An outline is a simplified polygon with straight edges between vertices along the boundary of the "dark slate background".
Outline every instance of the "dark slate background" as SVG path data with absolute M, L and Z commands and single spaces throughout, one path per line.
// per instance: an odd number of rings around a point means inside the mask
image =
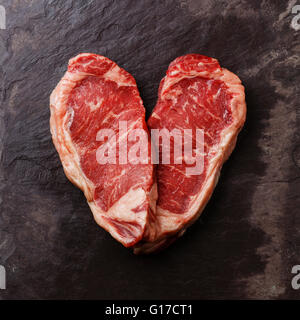
M 273 299 L 300 298 L 300 292 L 291 288 L 291 267 L 300 263 L 300 211 L 299 190 L 300 184 L 299 101 L 300 32 L 290 27 L 293 16 L 291 10 L 297 1 L 269 0 L 243 1 L 183 0 L 173 1 L 125 0 L 112 1 L 80 0 L 0 0 L 0 4 L 6 7 L 7 29 L 0 31 L 0 262 L 7 269 L 7 290 L 0 291 L 0 297 L 4 299 L 123 299 L 198 298 L 213 299 L 252 298 Z M 199 53 L 217 58 L 223 66 L 238 74 L 245 86 L 248 109 L 247 122 L 234 152 L 222 171 L 220 181 L 209 204 L 201 217 L 176 244 L 158 255 L 135 256 L 113 239 L 95 223 L 82 193 L 66 179 L 49 133 L 49 95 L 65 71 L 68 59 L 81 52 L 93 52 L 107 56 L 129 71 L 136 79 L 149 117 L 156 100 L 158 85 L 170 62 L 180 54 Z

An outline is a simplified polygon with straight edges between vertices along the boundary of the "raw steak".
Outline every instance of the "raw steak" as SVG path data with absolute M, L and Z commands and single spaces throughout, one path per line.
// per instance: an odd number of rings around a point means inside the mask
M 153 166 L 149 160 L 147 164 L 122 164 L 118 161 L 114 163 L 99 164 L 96 159 L 97 151 L 106 141 L 98 141 L 97 134 L 100 129 L 112 129 L 119 139 L 120 145 L 126 140 L 128 136 L 119 134 L 119 121 L 128 121 L 127 135 L 134 129 L 144 130 L 148 140 L 149 136 L 145 120 L 145 111 L 134 78 L 127 72 L 105 57 L 93 54 L 81 54 L 69 61 L 68 70 L 52 94 L 50 99 L 51 117 L 50 124 L 53 141 L 61 159 L 65 173 L 69 179 L 83 191 L 96 221 L 101 226 L 126 247 L 132 246 L 143 238 L 145 229 L 149 214 L 154 215 L 157 195 L 156 186 L 154 182 Z M 128 142 L 128 150 L 134 142 Z M 118 155 L 119 144 L 115 147 Z M 148 149 L 150 158 L 150 142 Z
M 244 89 L 239 78 L 227 70 L 220 67 L 218 61 L 212 58 L 196 54 L 191 54 L 178 58 L 170 64 L 166 75 L 160 83 L 158 102 L 148 122 L 148 128 L 153 129 L 160 129 L 165 128 L 170 131 L 175 128 L 180 129 L 192 129 L 194 134 L 196 128 L 204 130 L 204 171 L 198 175 L 190 175 L 186 173 L 186 169 L 189 165 L 184 161 L 180 164 L 159 164 L 157 170 L 158 194 L 157 210 L 155 216 L 150 216 L 147 233 L 148 238 L 136 246 L 135 253 L 142 253 L 152 252 L 168 245 L 178 237 L 182 235 L 186 229 L 190 225 L 198 218 L 208 201 L 218 180 L 221 168 L 235 147 L 237 136 L 244 123 L 246 115 L 246 109 Z M 197 152 L 197 146 L 193 143 L 193 153 Z M 174 147 L 171 143 L 171 156 L 174 152 Z

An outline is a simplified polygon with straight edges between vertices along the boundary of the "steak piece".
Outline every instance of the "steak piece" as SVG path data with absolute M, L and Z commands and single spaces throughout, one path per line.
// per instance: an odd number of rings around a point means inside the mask
M 220 66 L 217 60 L 197 54 L 190 54 L 178 58 L 170 64 L 166 76 L 162 79 L 159 90 L 158 102 L 148 122 L 149 129 L 161 129 L 165 128 L 171 131 L 175 128 L 180 130 L 183 137 L 183 129 L 192 129 L 193 135 L 197 129 L 204 129 L 204 145 L 203 170 L 201 174 L 187 174 L 187 168 L 191 166 L 185 160 L 180 164 L 175 164 L 172 156 L 170 164 L 159 164 L 157 168 L 158 197 L 156 216 L 151 215 L 148 226 L 147 234 L 152 236 L 135 246 L 135 253 L 148 253 L 166 247 L 184 233 L 186 229 L 199 217 L 208 201 L 218 180 L 223 163 L 228 159 L 235 146 L 238 133 L 243 126 L 246 115 L 246 108 L 244 90 L 240 80 L 237 76 Z M 201 152 L 193 139 L 193 152 Z M 174 154 L 174 145 L 170 145 L 172 155 Z
M 121 144 L 127 141 L 129 150 L 134 143 L 127 140 L 128 134 L 135 129 L 140 129 L 146 133 L 146 139 L 150 139 L 145 120 L 145 111 L 134 79 L 130 74 L 113 62 L 105 57 L 93 54 L 81 54 L 69 61 L 68 70 L 51 95 L 50 102 L 51 115 L 50 126 L 54 144 L 59 154 L 65 173 L 69 180 L 83 191 L 92 212 L 97 223 L 106 230 L 126 247 L 132 246 L 143 238 L 145 229 L 149 214 L 154 215 L 157 197 L 156 184 L 154 180 L 153 166 L 149 160 L 147 164 L 120 164 L 118 157 L 116 163 L 106 163 L 100 164 L 97 160 L 97 151 L 100 147 L 104 147 L 107 140 L 100 141 L 97 135 L 100 129 L 107 129 L 116 134 L 116 140 L 109 140 L 112 147 L 115 143 L 117 156 Z M 119 131 L 119 121 L 127 121 L 127 130 L 125 135 Z M 148 152 L 150 160 L 150 143 L 148 143 Z M 113 142 L 119 140 L 119 144 Z M 111 135 L 106 138 L 111 139 Z

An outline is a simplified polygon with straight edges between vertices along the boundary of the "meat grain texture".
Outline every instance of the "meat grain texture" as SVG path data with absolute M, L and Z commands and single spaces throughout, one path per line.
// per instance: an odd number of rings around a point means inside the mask
M 236 144 L 237 136 L 244 124 L 246 116 L 246 107 L 244 89 L 239 78 L 228 70 L 221 67 L 216 59 L 196 54 L 190 54 L 175 59 L 169 66 L 166 76 L 162 79 L 159 89 L 158 101 L 148 122 L 148 128 L 153 129 L 160 129 L 167 128 L 170 132 L 176 128 L 183 132 L 184 129 L 191 129 L 195 137 L 195 129 L 202 129 L 204 133 L 204 167 L 202 173 L 198 175 L 188 175 L 186 170 L 190 165 L 184 161 L 180 164 L 160 164 L 157 168 L 158 192 L 159 196 L 156 213 L 153 223 L 147 227 L 151 229 L 152 239 L 136 248 L 136 252 L 152 252 L 167 246 L 184 233 L 187 227 L 191 225 L 201 214 L 210 198 L 217 183 L 223 163 L 228 159 Z M 174 145 L 171 143 L 171 155 L 174 156 Z M 197 146 L 193 146 L 193 152 L 198 153 Z
M 101 226 L 126 247 L 132 246 L 142 239 L 144 235 L 149 212 L 157 210 L 155 205 L 157 194 L 153 166 L 149 160 L 147 164 L 120 164 L 119 162 L 102 165 L 97 162 L 97 151 L 106 141 L 98 141 L 97 134 L 100 129 L 106 129 L 113 130 L 119 140 L 123 143 L 124 137 L 119 135 L 119 121 L 128 121 L 128 133 L 135 129 L 142 129 L 149 137 L 145 119 L 145 111 L 134 78 L 127 72 L 105 57 L 93 54 L 81 54 L 69 61 L 68 70 L 53 92 L 50 99 L 51 116 L 50 124 L 53 141 L 58 152 L 66 175 L 70 181 L 80 188 L 84 193 L 96 221 Z M 116 142 L 110 140 L 111 145 Z
M 190 130 L 202 129 L 204 133 L 204 155 L 203 171 L 197 175 L 189 175 L 186 170 L 190 165 L 184 161 L 180 164 L 171 163 L 157 165 L 155 172 L 150 160 L 150 138 L 145 119 L 145 111 L 134 78 L 127 72 L 105 57 L 93 54 L 82 54 L 70 60 L 68 70 L 51 95 L 51 118 L 50 123 L 53 140 L 62 162 L 67 177 L 84 192 L 96 222 L 126 247 L 133 247 L 135 253 L 150 253 L 165 248 L 185 232 L 186 228 L 192 224 L 200 215 L 208 201 L 218 180 L 223 163 L 227 160 L 235 146 L 238 133 L 243 126 L 246 115 L 246 109 L 244 89 L 239 78 L 228 70 L 221 68 L 217 60 L 197 54 L 190 54 L 178 58 L 171 63 L 165 76 L 161 81 L 157 104 L 148 122 L 149 129 Z M 96 160 L 96 152 L 102 142 L 96 140 L 99 129 L 112 129 L 119 138 L 118 122 L 127 120 L 130 124 L 127 130 L 142 129 L 148 134 L 149 164 L 110 164 L 100 165 Z M 193 145 L 193 153 L 200 152 L 197 145 Z M 171 143 L 171 160 L 174 153 L 174 147 Z

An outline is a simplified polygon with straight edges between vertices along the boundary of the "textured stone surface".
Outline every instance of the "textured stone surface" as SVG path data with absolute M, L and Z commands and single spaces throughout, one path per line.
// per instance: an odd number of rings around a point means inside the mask
M 184 0 L 172 1 L 128 0 L 116 1 L 76 0 L 1 0 L 7 12 L 7 29 L 0 31 L 0 262 L 7 269 L 7 291 L 0 291 L 0 298 L 7 299 L 94 298 L 98 299 L 133 298 L 300 298 L 300 292 L 291 288 L 291 266 L 300 263 L 300 211 L 299 190 L 300 184 L 299 103 L 299 74 L 300 32 L 291 28 L 292 15 L 291 10 L 297 1 L 241 1 Z M 164 252 L 150 256 L 135 256 L 115 241 L 95 223 L 82 193 L 66 179 L 50 137 L 48 100 L 51 92 L 65 71 L 68 59 L 81 52 L 93 52 L 107 56 L 132 73 L 137 81 L 149 116 L 156 100 L 158 85 L 169 63 L 178 56 L 188 53 L 199 53 L 218 58 L 221 64 L 239 75 L 245 85 L 248 108 L 247 123 L 239 139 L 237 147 L 221 174 L 220 181 L 210 202 L 200 220 L 174 245 Z

